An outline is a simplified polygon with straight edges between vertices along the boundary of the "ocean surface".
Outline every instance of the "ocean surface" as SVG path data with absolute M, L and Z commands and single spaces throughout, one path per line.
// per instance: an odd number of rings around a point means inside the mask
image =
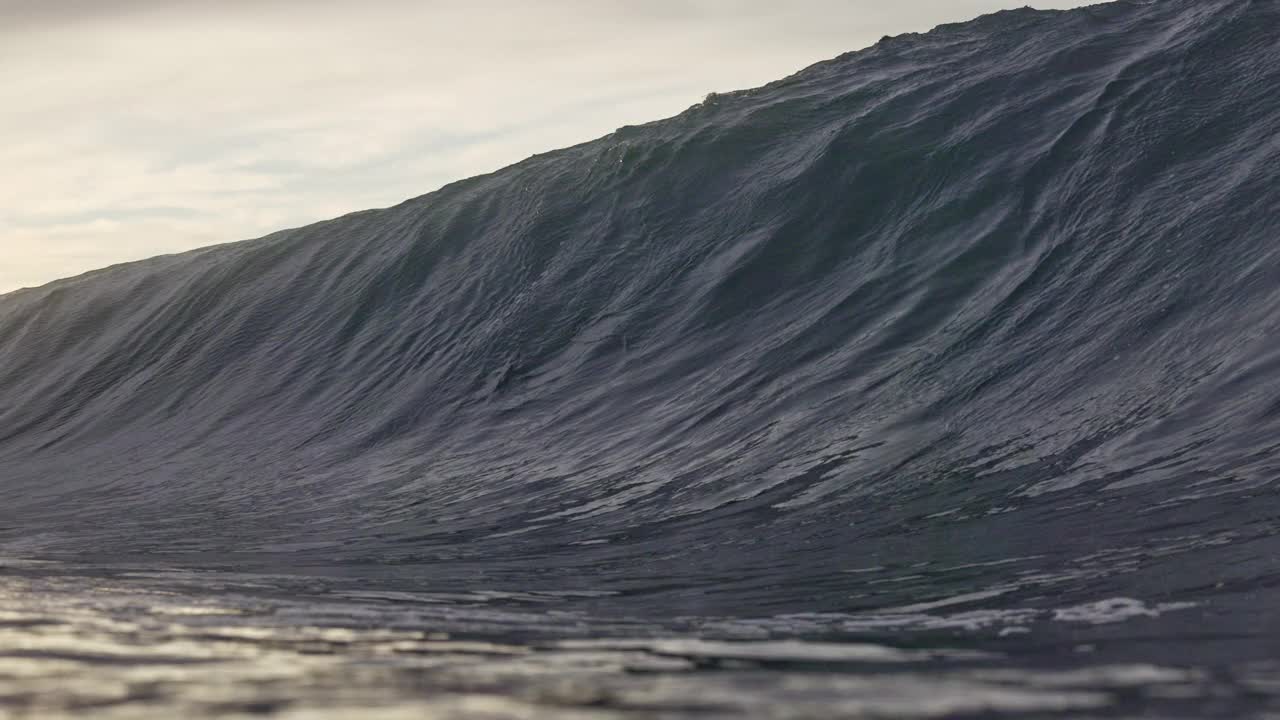
M 1280 13 L 1277 0 L 1122 1 L 1062 13 L 1019 9 L 890 39 L 753 90 L 710 96 L 681 115 L 540 156 L 400 204 L 236 244 L 139 262 L 0 296 L 0 717 L 574 718 L 1280 717 Z

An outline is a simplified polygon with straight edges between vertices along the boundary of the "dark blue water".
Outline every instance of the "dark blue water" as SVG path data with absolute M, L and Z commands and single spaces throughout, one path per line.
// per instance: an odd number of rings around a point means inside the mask
M 116 267 L 0 298 L 0 553 L 93 568 L 155 568 L 281 574 L 384 593 L 485 593 L 515 607 L 522 592 L 594 618 L 781 618 L 946 612 L 1021 613 L 1077 625 L 1037 633 L 1007 622 L 964 643 L 1055 663 L 1083 645 L 1117 661 L 1172 661 L 1215 669 L 1274 660 L 1280 568 L 1280 54 L 1280 5 L 1272 0 L 1115 2 L 1068 12 L 1008 11 L 923 34 L 894 37 L 755 90 L 713 96 L 678 116 L 541 156 L 400 204 L 246 242 Z M 895 629 L 853 631 L 893 643 Z

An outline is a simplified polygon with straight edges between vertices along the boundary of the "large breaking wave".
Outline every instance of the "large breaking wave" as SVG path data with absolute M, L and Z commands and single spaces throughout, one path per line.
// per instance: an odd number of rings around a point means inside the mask
M 1220 581 L 1274 583 L 1275 482 L 1280 461 L 1280 8 L 1268 0 L 1116 2 L 1069 12 L 1012 11 L 885 41 L 755 90 L 713 96 L 677 117 L 541 156 L 401 204 L 247 242 L 117 267 L 0 298 L 0 550 L 12 554 L 341 572 L 392 584 L 595 592 L 633 608 L 731 613 L 876 609 L 972 592 L 983 598 L 1155 596 L 1195 601 Z

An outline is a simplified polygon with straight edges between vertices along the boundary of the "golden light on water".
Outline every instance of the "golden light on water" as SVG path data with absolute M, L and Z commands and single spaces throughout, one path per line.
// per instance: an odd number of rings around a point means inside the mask
M 484 718 L 607 718 L 649 713 L 673 717 L 835 717 L 936 718 L 964 712 L 1083 711 L 1107 706 L 1126 686 L 1173 694 L 1207 692 L 1208 679 L 1195 673 L 1148 666 L 1103 667 L 1084 673 L 1016 671 L 988 666 L 1001 658 L 973 651 L 901 649 L 863 642 L 836 643 L 776 638 L 787 620 L 723 621 L 717 628 L 727 641 L 683 636 L 623 619 L 592 622 L 593 637 L 572 637 L 585 619 L 573 613 L 514 613 L 422 595 L 415 606 L 401 593 L 394 604 L 371 601 L 367 592 L 336 593 L 327 601 L 272 598 L 270 577 L 175 573 L 121 573 L 109 579 L 55 572 L 56 566 L 8 564 L 9 574 L 0 579 L 0 718 L 281 717 L 290 719 L 479 717 Z M 948 618 L 903 614 L 896 622 L 945 624 Z M 894 618 L 865 618 L 867 626 L 895 622 Z M 463 630 L 464 638 L 442 631 L 445 626 Z

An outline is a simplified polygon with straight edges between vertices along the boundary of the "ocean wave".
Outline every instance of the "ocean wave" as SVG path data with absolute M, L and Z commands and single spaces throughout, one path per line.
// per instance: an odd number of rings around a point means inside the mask
M 712 96 L 680 115 L 541 156 L 400 204 L 254 240 L 112 268 L 0 297 L 0 552 L 30 556 L 309 570 L 455 590 L 590 591 L 629 611 L 683 609 L 718 613 L 860 611 L 934 603 L 971 592 L 1013 607 L 1051 591 L 1058 607 L 1152 594 L 1196 603 L 1232 561 L 1248 583 L 1275 573 L 1261 558 L 1275 525 L 1272 483 L 1280 466 L 1280 253 L 1280 11 L 1271 1 L 1119 2 L 1067 12 L 1013 11 L 884 41 L 757 89 Z

